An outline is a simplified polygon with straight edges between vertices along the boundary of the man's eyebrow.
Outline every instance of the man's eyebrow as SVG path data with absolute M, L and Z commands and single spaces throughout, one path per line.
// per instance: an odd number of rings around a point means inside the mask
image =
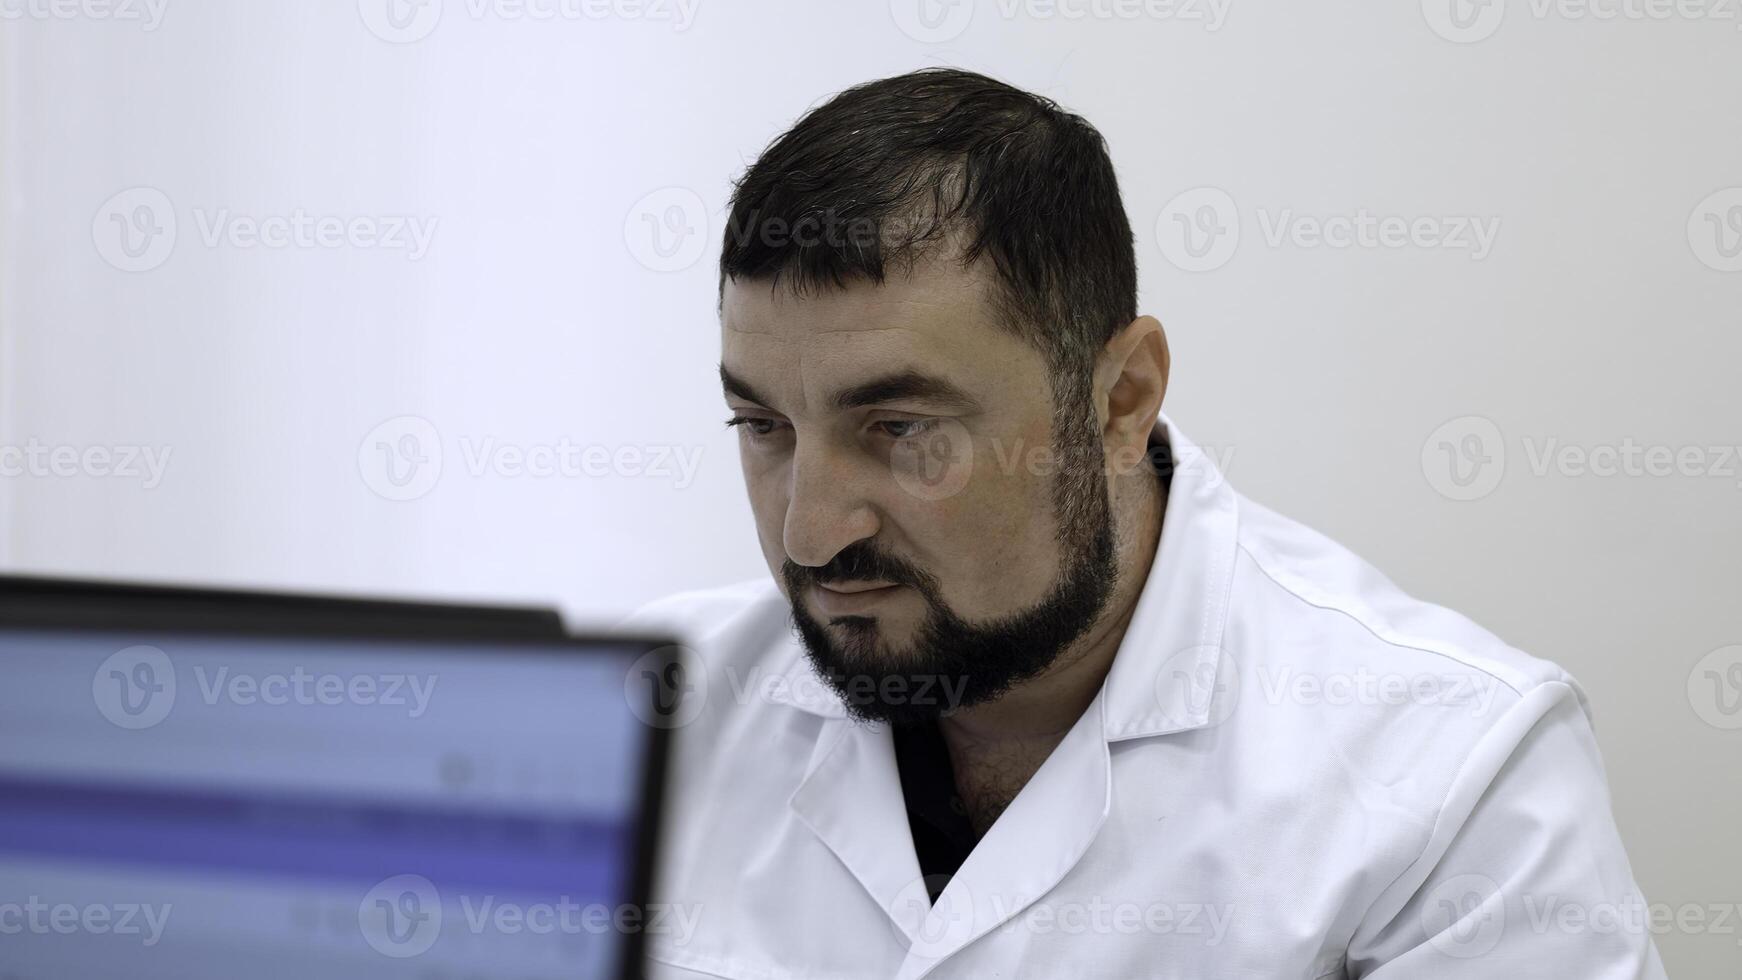
M 764 406 L 769 406 L 768 402 L 757 393 L 748 383 L 731 373 L 723 363 L 718 366 L 724 394 L 735 397 Z
M 979 411 L 980 405 L 978 401 L 954 383 L 946 379 L 910 369 L 889 374 L 840 390 L 832 398 L 833 408 L 842 411 L 904 400 L 929 402 L 963 411 Z M 764 406 L 771 406 L 749 383 L 733 374 L 722 362 L 719 369 L 724 394 Z
M 838 391 L 833 398 L 834 407 L 840 411 L 903 400 L 922 401 L 969 411 L 978 410 L 980 406 L 977 400 L 949 380 L 910 369 L 890 374 Z

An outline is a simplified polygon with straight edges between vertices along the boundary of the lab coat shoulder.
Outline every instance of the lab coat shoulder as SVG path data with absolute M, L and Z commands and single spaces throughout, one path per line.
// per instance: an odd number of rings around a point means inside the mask
M 1585 696 L 1569 673 L 1555 663 L 1519 651 L 1460 613 L 1406 594 L 1372 565 L 1318 532 L 1242 498 L 1239 549 L 1256 571 L 1298 607 L 1299 617 L 1320 619 L 1343 618 L 1368 635 L 1369 644 L 1359 645 L 1360 655 L 1390 657 L 1389 662 L 1403 666 L 1436 664 L 1442 671 L 1485 675 L 1517 695 L 1549 682 L 1571 686 L 1583 704 Z
M 1279 724 L 1307 724 L 1371 771 L 1372 753 L 1394 753 L 1398 745 L 1416 743 L 1411 761 L 1424 802 L 1436 802 L 1441 790 L 1429 774 L 1450 780 L 1472 751 L 1496 731 L 1518 723 L 1515 711 L 1547 713 L 1553 704 L 1564 701 L 1590 725 L 1590 704 L 1577 680 L 1559 665 L 1519 650 L 1460 613 L 1408 595 L 1366 561 L 1308 527 L 1243 500 L 1226 646 L 1242 674 L 1242 690 L 1253 691 Z
M 1628 925 L 1644 906 L 1616 828 L 1588 700 L 1578 682 L 1560 666 L 1520 651 L 1455 611 L 1409 596 L 1365 562 L 1319 533 L 1242 499 L 1237 562 L 1225 644 L 1237 671 L 1246 733 L 1287 757 L 1269 771 L 1296 773 L 1303 786 L 1335 787 L 1362 815 L 1350 838 L 1361 837 L 1371 859 L 1346 954 L 1351 977 L 1483 977 L 1497 974 L 1629 978 L 1663 976 L 1648 930 Z M 1553 925 L 1564 920 L 1604 924 L 1581 930 Z

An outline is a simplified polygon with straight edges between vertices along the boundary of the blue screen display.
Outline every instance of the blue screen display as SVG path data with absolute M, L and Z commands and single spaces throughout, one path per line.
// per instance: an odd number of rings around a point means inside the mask
M 559 644 L 142 634 L 6 629 L 0 637 L 0 974 L 10 980 L 265 978 L 564 978 L 617 976 L 629 937 L 642 930 L 684 928 L 685 915 L 658 914 L 632 904 L 650 740 L 631 678 L 640 649 Z

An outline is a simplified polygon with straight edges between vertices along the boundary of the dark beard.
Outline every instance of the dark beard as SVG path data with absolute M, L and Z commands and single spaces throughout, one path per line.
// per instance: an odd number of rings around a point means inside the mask
M 937 579 L 903 559 L 879 551 L 868 538 L 841 549 L 825 566 L 808 567 L 786 560 L 781 567 L 795 627 L 816 672 L 835 689 L 850 714 L 858 719 L 904 725 L 926 724 L 964 708 L 993 701 L 1015 685 L 1042 672 L 1090 628 L 1110 600 L 1118 576 L 1113 525 L 1103 455 L 1092 409 L 1086 419 L 1075 412 L 1074 432 L 1055 432 L 1055 457 L 1066 461 L 1054 478 L 1053 497 L 1059 523 L 1060 573 L 1048 595 L 1027 609 L 980 624 L 964 620 L 943 601 Z M 807 612 L 802 597 L 812 584 L 857 580 L 882 581 L 912 587 L 930 609 L 911 648 L 894 651 L 883 641 L 876 616 L 832 617 L 839 638 Z

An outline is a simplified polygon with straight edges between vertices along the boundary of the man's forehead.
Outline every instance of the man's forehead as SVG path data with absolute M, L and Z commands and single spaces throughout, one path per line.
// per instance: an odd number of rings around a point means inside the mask
M 783 282 L 775 287 L 767 280 L 728 282 L 722 301 L 722 368 L 735 380 L 778 400 L 825 403 L 846 387 L 903 373 L 916 373 L 951 382 L 959 389 L 983 392 L 1029 374 L 1019 362 L 1038 355 L 1008 332 L 996 328 L 985 300 L 985 284 L 979 277 L 944 262 L 877 284 L 859 280 L 840 288 L 809 289 L 796 293 Z
M 810 285 L 795 290 L 787 279 L 727 280 L 722 297 L 722 329 L 726 335 L 758 335 L 797 340 L 822 334 L 895 330 L 967 341 L 991 325 L 985 278 L 977 266 L 964 270 L 958 262 L 932 259 L 917 261 L 911 269 L 892 271 L 880 284 L 858 277 L 840 284 Z

